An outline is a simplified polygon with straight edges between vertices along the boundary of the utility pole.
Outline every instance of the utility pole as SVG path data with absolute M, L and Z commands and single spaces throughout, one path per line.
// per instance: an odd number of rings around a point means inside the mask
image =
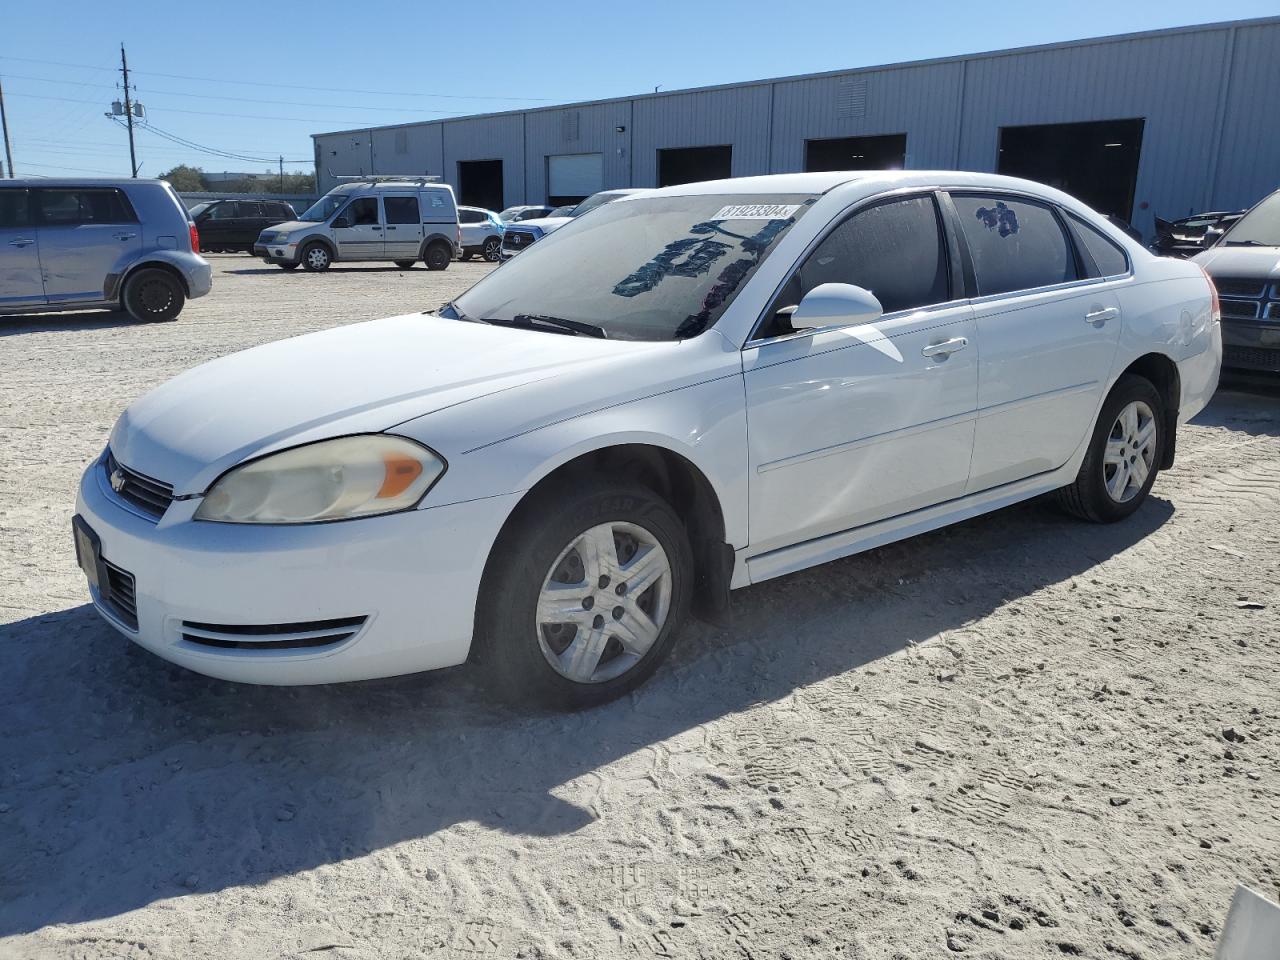
M 284 184 L 283 161 L 282 153 L 279 157 L 279 166 L 280 188 L 280 192 L 284 194 Z
M 2 83 L 0 83 L 0 125 L 3 129 L 3 136 L 5 152 L 7 176 L 11 179 L 15 177 L 12 158 L 4 101 Z M 0 176 L 3 176 L 3 172 L 0 172 Z
M 124 107 L 126 116 L 129 140 L 131 167 L 131 176 L 136 179 L 138 174 L 134 137 L 134 122 L 133 107 L 131 99 L 127 62 L 124 45 L 121 43 L 121 56 L 124 91 Z

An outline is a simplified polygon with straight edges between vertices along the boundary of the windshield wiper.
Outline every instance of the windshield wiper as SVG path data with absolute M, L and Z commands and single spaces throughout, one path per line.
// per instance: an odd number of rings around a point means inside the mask
M 1252 246 L 1265 247 L 1273 245 L 1254 239 L 1246 240 L 1227 240 L 1222 243 L 1223 246 Z
M 607 335 L 605 330 L 600 326 L 580 321 L 545 315 L 517 314 L 510 321 L 511 325 L 535 329 L 548 327 L 560 332 L 572 335 L 581 335 L 604 339 Z

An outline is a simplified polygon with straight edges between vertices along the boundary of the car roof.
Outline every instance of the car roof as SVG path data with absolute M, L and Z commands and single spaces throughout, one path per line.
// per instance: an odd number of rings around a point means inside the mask
M 458 210 L 462 211 L 463 210 L 474 211 L 486 213 L 492 213 L 491 209 L 467 205 L 458 205 Z
M 888 190 L 917 186 L 922 187 L 945 185 L 951 187 L 998 188 L 1022 191 L 1045 197 L 1066 197 L 1059 191 L 1042 183 L 996 174 L 949 170 L 850 170 L 842 171 L 778 174 L 706 181 L 642 191 L 645 197 L 711 195 L 720 194 L 742 195 L 761 194 L 802 194 L 819 195 L 848 184 L 863 183 L 869 188 Z
M 56 187 L 60 188 L 89 186 L 94 187 L 122 187 L 144 185 L 159 185 L 168 182 L 157 179 L 121 177 L 117 178 L 95 177 L 57 178 L 53 177 L 41 178 L 17 178 L 0 181 L 0 186 L 33 188 L 38 187 Z

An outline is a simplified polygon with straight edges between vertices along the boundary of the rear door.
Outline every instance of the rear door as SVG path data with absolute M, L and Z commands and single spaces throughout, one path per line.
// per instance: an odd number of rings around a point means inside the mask
M 1115 285 L 1127 278 L 1092 279 L 1057 208 L 1032 198 L 1000 193 L 955 193 L 952 200 L 971 261 L 977 296 L 972 300 L 980 348 L 977 426 L 968 492 L 976 492 L 1056 469 L 1066 463 L 1090 430 L 1114 359 L 1122 324 Z
M 99 301 L 104 299 L 108 276 L 119 273 L 142 249 L 141 228 L 133 209 L 123 191 L 115 188 L 40 188 L 31 191 L 45 292 L 49 303 Z
M 340 259 L 354 260 L 384 259 L 385 245 L 379 199 L 375 195 L 354 198 L 335 218 L 331 226 Z
M 411 193 L 399 194 L 386 194 L 382 196 L 385 226 L 385 257 L 392 260 L 415 260 L 419 256 L 423 234 L 418 195 Z
M 233 245 L 240 248 L 250 248 L 261 232 L 270 222 L 266 214 L 266 203 L 259 201 L 239 201 L 239 217 L 237 218 Z
M 234 201 L 221 201 L 214 204 L 204 212 L 202 220 L 198 223 L 197 228 L 201 238 L 201 244 L 205 249 L 215 250 L 236 245 L 235 235 L 238 229 L 239 217 L 239 205 Z
M 467 248 L 472 248 L 481 246 L 488 231 L 488 222 L 484 214 L 477 210 L 465 209 L 460 209 L 458 213 L 462 240 L 462 245 Z
M 27 189 L 0 187 L 0 307 L 44 304 L 45 297 L 39 259 L 37 234 L 29 216 L 30 195 Z

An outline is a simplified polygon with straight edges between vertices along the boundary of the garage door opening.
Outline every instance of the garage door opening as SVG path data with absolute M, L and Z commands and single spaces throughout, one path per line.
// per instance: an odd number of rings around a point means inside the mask
M 810 172 L 870 169 L 884 170 L 903 169 L 905 165 L 907 136 L 902 134 L 826 139 L 806 140 L 805 170 Z
M 474 206 L 496 211 L 504 208 L 504 199 L 502 165 L 502 160 L 458 161 L 459 202 L 464 205 Z
M 547 157 L 548 204 L 554 206 L 574 204 L 603 189 L 603 155 L 599 153 L 556 155 Z
M 658 186 L 662 187 L 706 180 L 729 178 L 731 174 L 731 145 L 667 149 L 658 149 Z
M 1144 124 L 1143 118 L 1106 121 L 1010 127 L 1001 128 L 998 172 L 1042 182 L 1071 194 L 1105 215 L 1113 215 L 1127 222 L 1131 220 Z

